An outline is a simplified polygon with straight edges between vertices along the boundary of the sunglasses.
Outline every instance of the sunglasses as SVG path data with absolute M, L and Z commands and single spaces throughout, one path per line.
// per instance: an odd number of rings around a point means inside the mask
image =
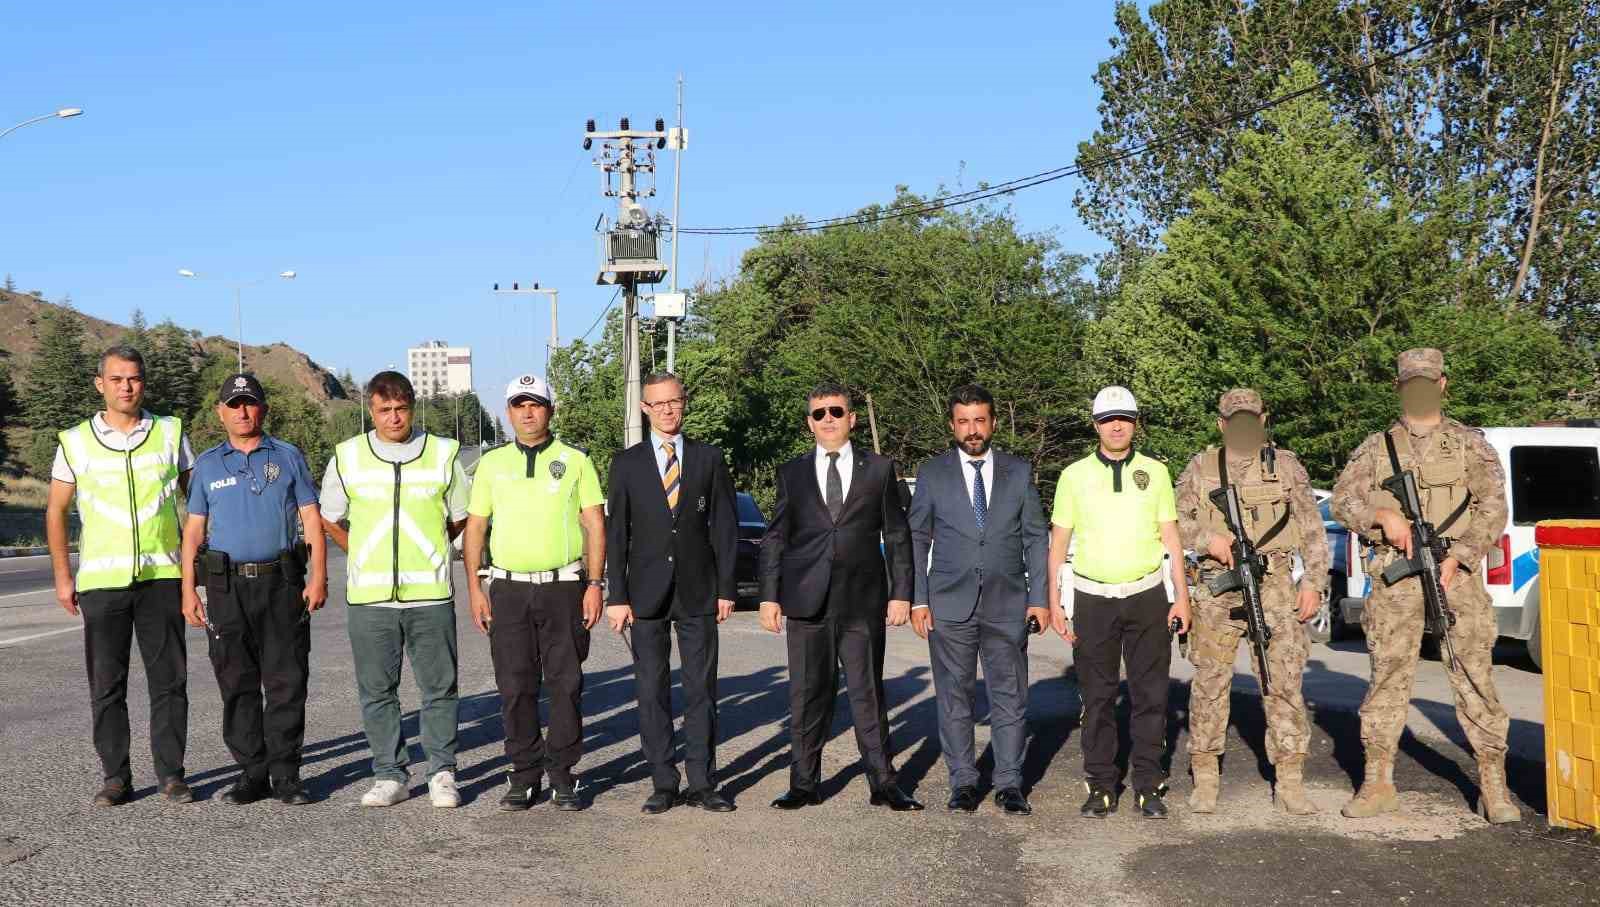
M 837 405 L 815 408 L 810 412 L 810 416 L 813 421 L 822 421 L 825 416 L 831 416 L 835 419 L 843 419 L 848 411 L 845 407 Z

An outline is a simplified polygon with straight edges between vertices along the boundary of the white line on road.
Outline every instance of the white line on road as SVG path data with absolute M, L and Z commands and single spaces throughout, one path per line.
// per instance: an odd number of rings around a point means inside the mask
M 8 639 L 0 640 L 0 648 L 28 641 L 82 630 L 82 623 L 74 626 Z
M 7 599 L 31 595 L 35 595 L 46 592 L 53 592 L 54 586 L 27 591 L 0 595 L 0 599 Z

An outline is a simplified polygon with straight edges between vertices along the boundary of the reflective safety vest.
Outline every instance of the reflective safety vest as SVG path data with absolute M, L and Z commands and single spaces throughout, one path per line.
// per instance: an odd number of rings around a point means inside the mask
M 404 602 L 440 600 L 453 598 L 446 498 L 459 448 L 456 441 L 425 434 L 421 451 L 416 458 L 401 464 L 383 460 L 373 451 L 367 433 L 341 442 L 336 448 L 336 467 L 349 501 L 349 558 L 347 568 L 347 603 L 354 605 L 393 601 Z
M 112 450 L 102 442 L 89 419 L 57 435 L 63 454 L 75 478 L 76 504 L 82 524 L 76 585 L 78 591 L 127 588 L 137 582 L 179 578 L 179 520 L 175 502 L 179 475 L 178 463 L 182 434 L 180 419 L 157 416 L 139 446 L 127 451 Z

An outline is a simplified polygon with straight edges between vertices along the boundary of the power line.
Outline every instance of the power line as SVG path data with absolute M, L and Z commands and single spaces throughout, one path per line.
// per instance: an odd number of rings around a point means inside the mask
M 968 191 L 941 196 L 919 205 L 864 214 L 845 215 L 790 223 L 731 227 L 680 228 L 679 233 L 701 235 L 755 235 L 778 231 L 811 232 L 847 226 L 861 226 L 888 220 L 923 215 L 1034 187 L 1101 168 L 1189 138 L 1202 132 L 1235 124 L 1265 111 L 1313 93 L 1330 89 L 1334 80 L 1330 77 L 1310 86 L 1269 99 L 1251 108 L 1181 129 L 1170 135 L 1156 138 L 1120 151 L 1085 161 L 1080 159 L 1071 164 Z M 1449 40 L 1495 18 L 1507 16 L 1531 5 L 1533 0 L 1523 0 L 1476 17 L 1449 31 L 1423 40 L 1351 69 L 1351 75 L 1388 64 L 1418 51 Z
M 578 338 L 578 342 L 586 341 L 590 335 L 601 323 L 614 306 L 621 291 L 620 284 L 608 304 L 582 336 Z

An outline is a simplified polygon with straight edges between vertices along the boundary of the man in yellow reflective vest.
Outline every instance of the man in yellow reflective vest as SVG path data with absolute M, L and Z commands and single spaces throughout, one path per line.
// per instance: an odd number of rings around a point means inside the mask
M 82 615 L 93 712 L 93 740 L 104 771 L 104 785 L 92 801 L 99 807 L 124 804 L 131 793 L 130 736 L 126 694 L 132 639 L 137 637 L 146 672 L 150 704 L 151 751 L 161 793 L 171 802 L 188 803 L 194 798 L 183 778 L 188 714 L 185 629 L 181 609 L 177 494 L 186 492 L 193 455 L 178 418 L 156 416 L 144 410 L 144 361 L 138 350 L 118 345 L 102 354 L 94 383 L 106 408 L 59 435 L 45 520 L 58 603 L 71 615 Z M 68 546 L 68 509 L 75 500 L 82 524 L 77 575 L 73 577 Z
M 420 723 L 422 745 L 427 757 L 430 800 L 435 807 L 451 808 L 461 804 L 455 781 L 458 718 L 457 639 L 453 601 L 451 540 L 463 529 L 467 513 L 468 486 L 455 441 L 412 429 L 415 394 L 409 379 L 397 372 L 384 370 L 367 383 L 366 396 L 374 430 L 339 443 L 325 473 L 320 497 L 322 522 L 329 536 L 348 553 L 346 571 L 347 620 L 366 735 L 373 754 L 374 785 L 360 800 L 363 806 L 388 807 L 409 796 L 407 758 L 398 694 L 403 652 L 408 654 L 421 698 Z

